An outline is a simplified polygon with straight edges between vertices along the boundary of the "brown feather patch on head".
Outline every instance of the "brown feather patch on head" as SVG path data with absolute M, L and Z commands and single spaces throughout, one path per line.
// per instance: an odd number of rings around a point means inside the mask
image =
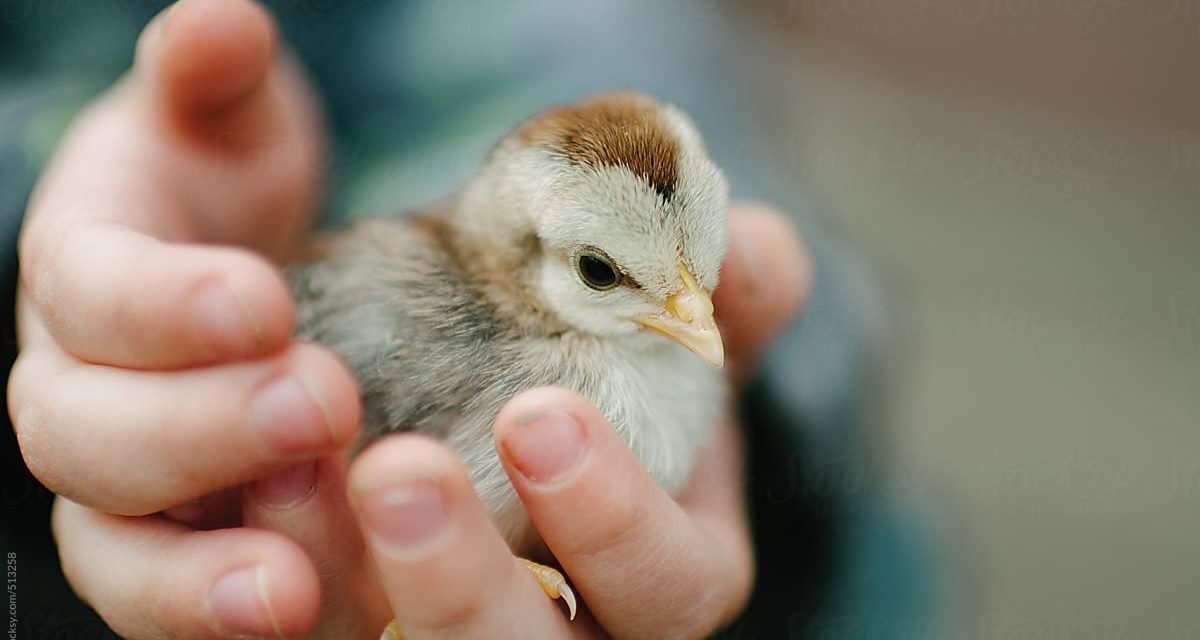
M 593 167 L 622 166 L 645 180 L 663 199 L 670 199 L 675 190 L 678 174 L 679 145 L 663 118 L 660 105 L 650 97 L 632 92 L 605 93 L 580 103 L 555 108 L 538 115 L 518 129 L 517 135 L 524 143 L 540 146 L 560 155 L 569 162 Z

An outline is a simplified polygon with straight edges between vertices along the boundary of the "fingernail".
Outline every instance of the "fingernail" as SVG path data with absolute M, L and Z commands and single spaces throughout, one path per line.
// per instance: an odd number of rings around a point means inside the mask
M 291 507 L 300 503 L 314 493 L 316 481 L 317 460 L 302 463 L 273 474 L 254 482 L 250 490 L 253 498 L 263 506 L 276 509 Z
M 365 522 L 372 532 L 390 546 L 405 548 L 417 546 L 432 539 L 448 525 L 449 517 L 442 491 L 434 485 L 420 482 L 409 482 L 401 484 L 369 490 L 360 494 L 360 509 Z
M 251 410 L 252 421 L 260 436 L 271 447 L 282 454 L 295 454 L 312 452 L 329 446 L 334 439 L 333 433 L 317 395 L 305 382 L 294 376 L 285 376 L 270 383 L 259 390 L 252 403 Z
M 254 350 L 259 340 L 255 326 L 245 306 L 237 296 L 224 284 L 215 284 L 206 287 L 193 296 L 190 302 L 190 314 L 195 330 L 204 344 L 208 345 L 220 355 L 233 354 L 240 355 Z
M 563 411 L 552 411 L 531 417 L 503 440 L 503 446 L 510 459 L 521 473 L 534 482 L 547 483 L 560 479 L 575 467 L 582 456 L 585 445 L 585 437 L 582 424 L 573 416 Z
M 270 601 L 267 592 L 267 574 L 264 565 L 236 569 L 217 580 L 208 592 L 208 606 L 220 626 L 232 635 L 263 637 L 283 637 L 269 605 Z

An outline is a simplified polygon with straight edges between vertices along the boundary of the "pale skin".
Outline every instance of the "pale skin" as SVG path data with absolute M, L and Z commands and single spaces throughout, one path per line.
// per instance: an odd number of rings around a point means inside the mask
M 131 638 L 220 638 L 240 636 L 374 637 L 393 616 L 408 640 L 432 637 L 698 637 L 733 619 L 744 606 L 753 584 L 753 556 L 743 498 L 739 428 L 730 419 L 697 463 L 701 470 L 675 499 L 658 489 L 593 406 L 573 392 L 546 387 L 521 394 L 505 407 L 495 424 L 496 448 L 538 531 L 582 600 L 580 616 L 570 623 L 560 602 L 550 601 L 493 528 L 456 458 L 436 441 L 409 435 L 386 438 L 349 464 L 341 451 L 357 430 L 360 410 L 353 379 L 334 356 L 318 346 L 291 342 L 292 304 L 275 262 L 312 224 L 324 156 L 314 103 L 301 78 L 277 50 L 271 18 L 249 0 L 185 0 L 145 30 L 132 71 L 82 115 L 65 137 L 31 202 L 21 242 L 20 355 L 8 399 L 24 455 L 37 477 L 60 495 L 52 519 L 67 578 L 118 633 Z M 738 386 L 768 342 L 799 311 L 810 287 L 811 273 L 802 245 L 784 217 L 763 206 L 738 205 L 730 214 L 731 244 L 715 299 L 732 384 Z M 271 388 L 291 390 L 283 409 L 261 400 Z M 417 507 L 397 516 L 397 496 L 414 496 Z

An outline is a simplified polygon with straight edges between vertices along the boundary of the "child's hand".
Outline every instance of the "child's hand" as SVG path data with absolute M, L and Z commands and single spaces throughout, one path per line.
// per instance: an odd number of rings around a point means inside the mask
M 110 514 L 143 515 L 172 507 L 313 457 L 340 450 L 356 430 L 360 411 L 352 377 L 330 353 L 316 347 L 289 343 L 293 312 L 288 290 L 272 261 L 309 228 L 319 195 L 324 149 L 314 105 L 299 73 L 276 48 L 273 22 L 259 6 L 247 0 L 185 0 L 155 19 L 141 35 L 134 68 L 80 116 L 66 135 L 31 200 L 21 242 L 20 357 L 12 375 L 8 398 L 21 449 L 33 473 L 53 490 L 75 502 Z M 262 556 L 285 557 L 295 571 L 312 573 L 311 563 L 283 536 L 237 529 L 217 547 Z M 129 567 L 111 564 L 89 568 L 103 575 L 123 574 Z M 100 609 L 112 622 L 141 604 L 127 603 L 127 609 Z M 189 585 L 197 576 L 175 575 L 176 582 Z
M 579 395 L 560 389 L 542 388 L 519 395 L 500 413 L 495 430 L 497 449 L 536 527 L 567 573 L 583 607 L 580 618 L 569 623 L 562 603 L 548 600 L 526 570 L 516 561 L 488 518 L 459 460 L 444 445 L 416 435 L 391 436 L 370 447 L 348 471 L 344 455 L 298 465 L 251 486 L 241 497 L 245 528 L 198 532 L 160 518 L 114 518 L 60 499 L 53 518 L 67 574 L 86 599 L 128 637 L 215 638 L 237 635 L 374 639 L 393 616 L 407 640 L 431 637 L 562 638 L 619 637 L 702 637 L 739 614 L 753 582 L 753 555 L 745 506 L 740 432 L 730 420 L 699 459 L 689 486 L 674 500 L 661 491 L 596 410 Z M 762 210 L 731 216 L 731 249 L 715 299 L 735 386 L 802 304 L 810 286 L 810 268 L 785 219 Z M 574 416 L 585 434 L 575 457 L 563 438 L 540 428 L 532 441 L 512 438 L 523 416 L 556 411 Z M 439 488 L 441 506 L 425 501 L 408 510 L 378 494 L 414 482 Z M 573 467 L 551 482 L 534 481 L 519 470 L 533 453 L 545 464 Z M 270 531 L 287 535 L 296 545 L 276 544 Z
M 226 637 L 238 632 L 345 637 L 374 632 L 391 616 L 414 622 L 404 603 L 423 586 L 404 583 L 405 566 L 371 562 L 345 497 L 346 464 L 340 452 L 358 427 L 359 407 L 353 379 L 333 356 L 319 347 L 290 343 L 293 305 L 273 263 L 308 228 L 318 196 L 323 149 L 312 102 L 298 74 L 274 48 L 274 27 L 263 11 L 249 0 L 184 0 L 146 27 L 132 72 L 84 113 L 68 133 L 32 199 L 22 240 L 21 355 L 11 378 L 8 401 L 25 458 L 37 477 L 60 495 L 53 521 L 67 578 L 116 631 L 127 637 Z M 733 581 L 717 593 L 710 619 L 691 623 L 710 628 L 738 611 L 749 589 L 749 547 L 736 480 L 741 471 L 735 449 L 729 449 L 677 510 L 667 500 L 642 541 L 673 540 L 694 555 L 664 569 L 684 569 L 710 550 L 714 534 L 725 550 L 710 572 L 673 586 L 704 591 L 717 579 Z M 728 347 L 735 376 L 797 305 L 808 283 L 796 280 L 743 297 L 716 292 Z M 703 632 L 674 624 L 671 593 L 662 593 L 645 619 L 624 615 L 623 606 L 650 598 L 635 589 L 620 597 L 590 597 L 629 576 L 596 571 L 564 550 L 563 561 L 603 628 L 619 634 L 648 630 Z M 155 513 L 267 475 L 241 497 L 237 490 L 217 502 L 246 525 L 203 532 Z M 460 593 L 460 602 L 442 601 L 443 609 L 479 601 L 456 584 L 453 564 L 433 563 L 424 583 Z M 570 495 L 541 497 L 525 495 L 540 527 L 547 528 Z M 761 216 L 744 220 L 764 238 L 782 239 L 777 224 Z M 760 258 L 795 265 L 804 259 L 771 244 Z M 734 268 L 724 283 L 750 278 L 750 270 Z M 381 468 L 362 466 L 353 477 L 365 481 Z M 575 534 L 546 530 L 548 542 Z M 449 462 L 437 470 L 451 478 L 457 470 Z M 469 535 L 492 540 L 483 525 Z M 660 570 L 657 583 L 678 577 Z M 609 519 L 621 517 L 619 499 Z M 463 615 L 465 626 L 483 620 Z M 446 621 L 460 618 L 438 609 Z

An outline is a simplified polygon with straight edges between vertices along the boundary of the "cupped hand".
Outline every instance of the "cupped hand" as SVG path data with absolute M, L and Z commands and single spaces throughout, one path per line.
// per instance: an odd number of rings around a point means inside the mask
M 274 27 L 267 13 L 249 0 L 184 0 L 156 18 L 141 35 L 134 68 L 77 118 L 34 191 L 21 239 L 20 356 L 10 380 L 9 405 L 22 451 L 33 473 L 57 494 L 112 513 L 143 516 L 311 457 L 340 449 L 357 428 L 358 402 L 352 378 L 331 354 L 312 346 L 289 343 L 293 310 L 286 284 L 272 262 L 309 227 L 319 188 L 322 151 L 317 116 L 299 74 L 275 48 Z
M 747 601 L 753 581 L 753 555 L 745 510 L 740 429 L 731 417 L 700 457 L 688 486 L 674 499 L 660 490 L 593 406 L 569 390 L 542 387 L 519 395 L 502 410 L 495 427 L 496 450 L 539 532 L 582 600 L 580 617 L 570 623 L 561 604 L 547 598 L 492 525 L 458 458 L 441 444 L 418 435 L 388 437 L 365 451 L 349 470 L 341 455 L 299 465 L 248 486 L 242 506 L 246 528 L 199 532 L 160 519 L 107 517 L 65 501 L 57 505 L 55 523 L 68 572 L 77 574 L 76 586 L 131 637 L 197 638 L 276 635 L 374 639 L 393 616 L 407 640 L 435 637 L 702 637 L 734 618 Z M 810 286 L 810 270 L 800 243 L 783 217 L 764 208 L 740 209 L 731 216 L 732 243 L 715 301 L 728 348 L 731 383 L 738 386 L 769 341 L 800 308 Z M 260 539 L 268 531 L 285 534 L 296 547 L 270 546 Z M 306 559 L 320 568 L 319 580 L 296 568 Z M 236 535 L 246 540 L 235 556 L 222 555 Z M 98 568 L 121 566 L 117 580 Z
M 9 381 L 9 407 L 23 455 L 34 474 L 98 527 L 123 527 L 107 548 L 101 532 L 81 523 L 58 541 L 71 582 L 119 631 L 134 637 L 192 634 L 200 619 L 183 617 L 157 629 L 141 624 L 174 598 L 203 600 L 213 583 L 202 583 L 206 570 L 231 574 L 217 594 L 268 587 L 236 570 L 243 565 L 272 567 L 272 593 L 317 598 L 318 574 L 301 548 L 280 534 L 243 528 L 205 534 L 155 556 L 161 528 L 185 530 L 160 518 L 113 518 L 103 513 L 141 516 L 183 504 L 180 514 L 203 517 L 196 499 L 305 460 L 341 450 L 357 429 L 359 410 L 354 381 L 333 355 L 314 346 L 290 343 L 293 310 L 285 283 L 273 263 L 309 228 L 319 195 L 324 150 L 317 112 L 299 73 L 276 47 L 275 26 L 260 6 L 248 0 L 184 0 L 157 17 L 140 36 L 134 68 L 83 112 L 67 132 L 32 196 L 20 242 L 21 284 L 19 299 L 20 356 Z M 315 613 L 304 608 L 280 624 L 284 632 L 311 626 Z M 111 556 L 91 565 L 77 560 L 83 549 L 111 551 Z M 109 595 L 123 586 L 137 590 L 138 600 L 118 601 Z M 145 555 L 119 561 L 129 548 L 142 549 Z M 158 559 L 180 572 L 157 574 Z M 61 507 L 54 523 L 63 535 Z M 153 590 L 167 580 L 173 588 Z

